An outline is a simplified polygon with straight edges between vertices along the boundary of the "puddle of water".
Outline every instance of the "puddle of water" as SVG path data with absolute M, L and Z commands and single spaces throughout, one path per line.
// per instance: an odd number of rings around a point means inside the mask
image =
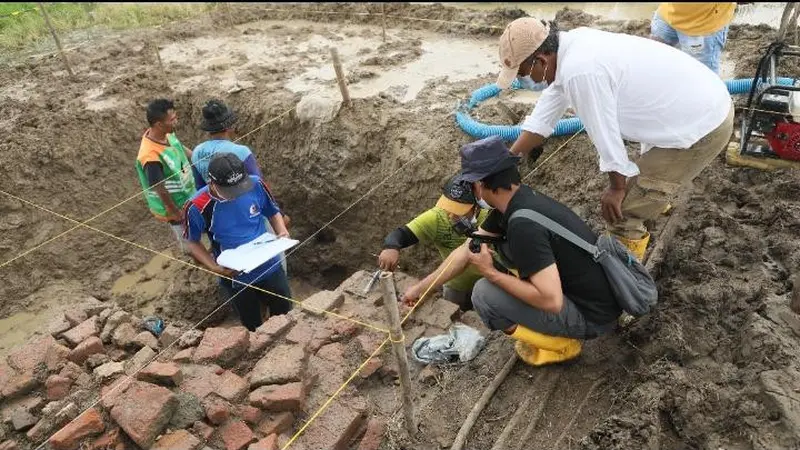
M 113 296 L 126 296 L 135 299 L 140 314 L 147 315 L 154 313 L 154 300 L 159 299 L 168 288 L 173 278 L 174 270 L 169 270 L 169 266 L 177 267 L 177 263 L 173 263 L 166 257 L 156 254 L 149 262 L 140 268 L 117 279 L 113 285 L 111 291 Z
M 45 309 L 37 313 L 21 312 L 0 320 L 0 355 L 5 356 L 15 347 L 23 343 L 36 332 L 39 327 L 46 326 L 49 322 L 48 316 L 53 312 Z
M 353 43 L 347 42 L 339 43 L 339 51 L 342 56 L 342 64 L 346 73 L 359 69 L 372 70 L 378 75 L 374 78 L 360 81 L 348 86 L 352 98 L 364 98 L 388 91 L 404 104 L 415 99 L 429 81 L 436 79 L 445 79 L 448 83 L 468 80 L 497 71 L 496 47 L 492 41 L 431 38 L 424 40 L 421 47 L 423 55 L 410 62 L 393 68 L 362 66 L 361 63 L 373 55 L 357 55 L 358 50 L 366 45 L 376 47 L 382 43 L 381 39 L 367 40 Z M 316 90 L 321 83 L 334 82 L 335 74 L 330 63 L 320 66 L 311 68 L 288 82 L 285 86 L 294 92 L 305 92 Z M 336 88 L 330 88 L 331 93 Z
M 457 7 L 481 10 L 490 10 L 502 8 L 518 8 L 526 11 L 529 15 L 546 20 L 552 20 L 557 12 L 566 6 L 571 9 L 578 10 L 610 20 L 628 20 L 651 19 L 659 4 L 638 2 L 623 3 L 619 2 L 611 3 L 552 3 L 506 2 L 486 3 L 464 2 L 449 4 Z M 750 5 L 740 5 L 732 23 L 739 24 L 766 24 L 778 27 L 786 2 L 757 2 Z

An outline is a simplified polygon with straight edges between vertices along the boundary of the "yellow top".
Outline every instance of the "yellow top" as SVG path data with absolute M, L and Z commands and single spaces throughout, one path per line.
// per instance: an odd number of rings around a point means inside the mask
M 726 3 L 689 3 L 672 2 L 659 4 L 658 15 L 674 29 L 689 36 L 700 36 L 712 34 L 720 30 L 732 21 L 736 6 L 736 2 Z

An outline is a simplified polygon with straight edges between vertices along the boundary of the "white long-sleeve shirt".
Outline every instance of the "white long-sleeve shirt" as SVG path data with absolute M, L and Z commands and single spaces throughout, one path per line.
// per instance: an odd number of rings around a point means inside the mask
M 729 114 L 732 101 L 726 86 L 719 76 L 690 56 L 665 44 L 645 38 L 585 28 L 578 28 L 567 32 L 561 32 L 554 83 L 544 90 L 531 114 L 524 121 L 521 129 L 549 137 L 568 107 L 572 107 L 583 124 L 599 154 L 599 164 L 601 172 L 617 172 L 628 177 L 638 175 L 639 169 L 629 158 L 622 139 L 642 143 L 642 154 L 653 147 L 687 149 L 721 124 Z

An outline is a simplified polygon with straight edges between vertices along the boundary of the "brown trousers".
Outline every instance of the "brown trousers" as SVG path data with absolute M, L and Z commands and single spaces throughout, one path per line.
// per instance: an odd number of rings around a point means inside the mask
M 670 203 L 674 201 L 681 189 L 687 189 L 694 178 L 700 174 L 728 144 L 733 130 L 734 109 L 732 105 L 729 114 L 722 124 L 702 138 L 688 149 L 679 149 L 654 147 L 634 161 L 639 166 L 640 174 L 628 182 L 628 191 L 622 205 L 623 221 L 610 226 L 610 233 L 630 239 L 642 239 L 648 234 L 644 221 L 658 219 Z

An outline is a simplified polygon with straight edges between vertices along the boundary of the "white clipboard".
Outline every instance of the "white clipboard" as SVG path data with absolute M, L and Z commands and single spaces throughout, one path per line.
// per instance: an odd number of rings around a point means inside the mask
M 267 232 L 251 241 L 236 248 L 223 251 L 217 258 L 217 263 L 221 266 L 242 272 L 247 273 L 257 268 L 266 262 L 298 244 L 298 240 L 283 238 L 279 238 L 271 233 Z

